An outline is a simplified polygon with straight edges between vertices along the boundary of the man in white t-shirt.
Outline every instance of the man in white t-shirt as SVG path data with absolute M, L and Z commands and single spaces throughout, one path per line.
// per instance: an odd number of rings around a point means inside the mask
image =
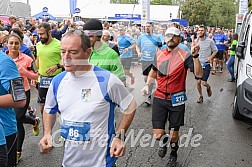
M 132 95 L 128 91 L 118 77 L 108 71 L 102 69 L 88 63 L 88 59 L 91 52 L 90 38 L 79 30 L 67 32 L 62 39 L 61 44 L 61 54 L 63 63 L 66 71 L 59 74 L 54 78 L 48 90 L 43 115 L 44 135 L 39 144 L 42 152 L 47 153 L 52 149 L 52 130 L 56 118 L 56 114 L 59 110 L 61 114 L 61 136 L 65 141 L 65 147 L 62 165 L 64 167 L 76 166 L 89 167 L 112 167 L 115 163 L 117 158 L 123 156 L 125 153 L 124 135 L 131 123 L 135 114 L 136 102 Z M 123 111 L 123 115 L 121 121 L 116 131 L 114 121 L 114 109 L 117 104 Z

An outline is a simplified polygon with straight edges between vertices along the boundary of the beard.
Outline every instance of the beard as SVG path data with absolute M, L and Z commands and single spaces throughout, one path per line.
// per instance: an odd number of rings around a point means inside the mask
M 173 49 L 177 47 L 179 45 L 177 43 L 173 42 L 169 42 L 168 41 L 167 46 L 169 49 Z
M 48 42 L 49 38 L 49 33 L 47 31 L 47 38 L 40 39 L 41 43 L 44 44 Z
M 201 35 L 198 36 L 201 38 L 205 37 L 206 34 L 205 33 Z

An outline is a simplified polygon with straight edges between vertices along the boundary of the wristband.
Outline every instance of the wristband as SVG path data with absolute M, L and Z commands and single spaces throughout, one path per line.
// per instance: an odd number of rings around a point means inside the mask
M 191 57 L 195 58 L 198 58 L 199 56 L 199 54 L 197 54 Z
M 60 64 L 57 64 L 57 69 L 61 68 Z
M 115 134 L 115 138 L 117 138 L 123 141 L 125 141 L 126 137 L 125 135 L 121 134 Z

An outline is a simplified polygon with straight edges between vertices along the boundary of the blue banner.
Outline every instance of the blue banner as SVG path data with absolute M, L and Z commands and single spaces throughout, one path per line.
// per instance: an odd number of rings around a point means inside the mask
M 70 14 L 75 14 L 75 10 L 77 5 L 77 0 L 69 0 L 70 6 Z

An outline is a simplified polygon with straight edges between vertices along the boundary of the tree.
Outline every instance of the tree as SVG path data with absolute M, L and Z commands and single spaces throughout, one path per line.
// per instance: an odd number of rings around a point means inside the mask
M 181 6 L 182 14 L 182 18 L 188 20 L 189 25 L 202 24 L 206 25 L 208 20 L 209 13 L 211 8 L 208 5 L 205 0 L 186 0 L 182 7 Z
M 210 12 L 209 19 L 209 23 L 211 23 L 211 25 L 224 27 L 227 28 L 234 28 L 235 26 L 235 21 L 236 15 L 238 12 L 238 6 L 235 2 L 234 0 L 224 0 L 220 1 L 216 0 L 212 0 L 211 3 L 213 4 Z
M 187 19 L 188 19 L 189 25 L 203 24 L 209 26 L 222 26 L 226 28 L 231 28 L 235 27 L 235 18 L 236 14 L 238 11 L 238 5 L 235 0 L 186 0 L 182 7 L 181 6 L 182 14 L 182 18 Z
M 138 0 L 110 0 L 110 3 L 115 4 L 139 4 Z
M 150 3 L 152 5 L 172 5 L 172 0 L 151 0 Z
M 184 4 L 186 0 L 172 0 L 172 4 L 174 5 L 183 6 L 183 4 Z

